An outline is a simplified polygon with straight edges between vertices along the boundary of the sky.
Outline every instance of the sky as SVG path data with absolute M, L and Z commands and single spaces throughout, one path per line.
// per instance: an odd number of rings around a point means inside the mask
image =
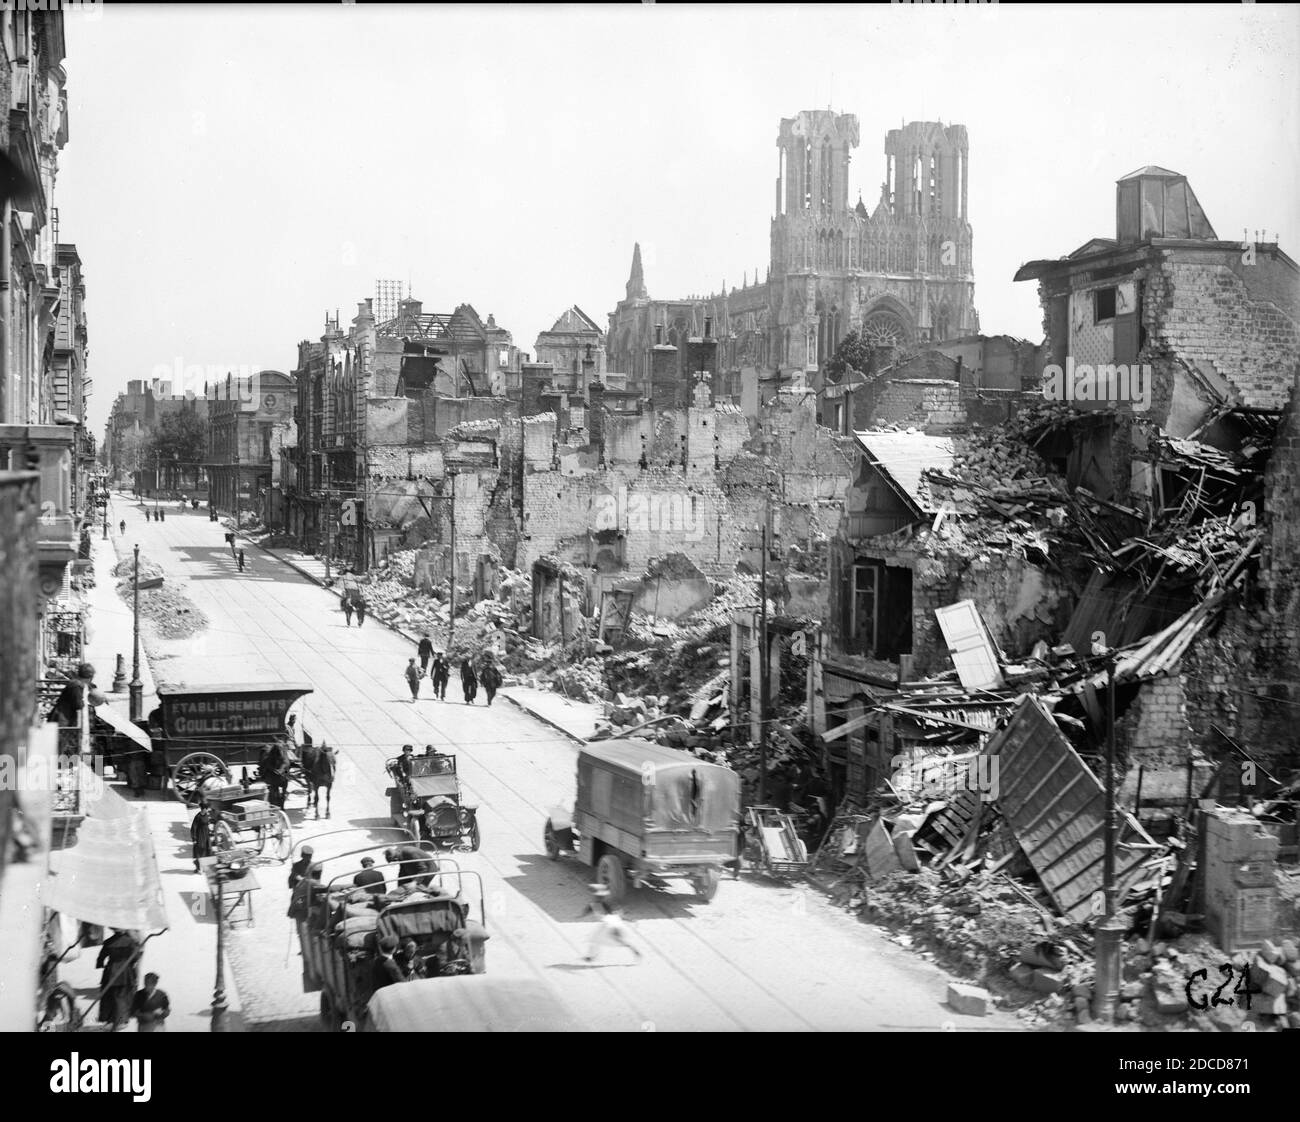
M 1036 284 L 1011 281 L 1021 262 L 1065 255 L 1094 236 L 1114 236 L 1114 180 L 1147 163 L 1184 172 L 1220 238 L 1280 238 L 1282 250 L 1300 259 L 1300 8 L 1262 5 L 636 6 L 108 6 L 66 13 L 69 134 L 52 203 L 60 210 L 60 241 L 77 243 L 86 273 L 92 432 L 102 432 L 115 394 L 166 366 L 293 370 L 299 341 L 321 337 L 327 310 L 347 323 L 380 278 L 402 281 L 430 312 L 468 303 L 509 331 L 524 352 L 573 303 L 603 326 L 625 289 L 634 242 L 640 241 L 650 296 L 667 299 L 719 290 L 767 269 L 780 119 L 821 107 L 858 115 L 861 141 L 850 166 L 850 198 L 875 206 L 884 174 L 884 133 L 910 120 L 936 120 L 968 128 L 976 303 L 983 333 L 1042 339 Z

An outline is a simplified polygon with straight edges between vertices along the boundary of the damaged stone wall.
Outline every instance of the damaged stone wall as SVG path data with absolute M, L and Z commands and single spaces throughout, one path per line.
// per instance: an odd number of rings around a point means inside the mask
M 1196 743 L 1217 755 L 1224 747 L 1209 725 L 1216 724 L 1270 767 L 1283 770 L 1300 766 L 1300 611 L 1300 378 L 1297 374 L 1287 411 L 1281 419 L 1265 474 L 1264 522 L 1270 534 L 1261 562 L 1257 586 L 1227 610 L 1221 625 L 1213 634 L 1201 637 L 1182 660 L 1183 680 Z
M 968 418 L 963 402 L 962 386 L 957 382 L 928 379 L 892 380 L 877 396 L 871 419 L 873 425 L 895 425 L 916 427 L 928 432 L 938 432 L 965 425 Z
M 835 645 L 843 650 L 848 612 L 848 576 L 855 559 L 874 560 L 912 571 L 912 650 L 914 670 L 919 675 L 937 674 L 953 668 L 934 611 L 963 599 L 973 599 L 1000 649 L 1011 659 L 1025 656 L 1039 640 L 1055 644 L 1068 622 L 1076 601 L 1073 582 L 1061 573 L 1031 563 L 1020 553 L 987 548 L 976 551 L 950 549 L 927 529 L 915 534 L 908 530 L 876 537 L 856 550 L 840 539 L 831 544 L 837 556 L 828 590 L 830 633 Z

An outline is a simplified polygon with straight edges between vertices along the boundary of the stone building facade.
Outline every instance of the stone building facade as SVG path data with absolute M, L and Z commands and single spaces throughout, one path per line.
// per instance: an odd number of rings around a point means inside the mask
M 628 372 L 631 384 L 648 379 L 655 346 L 676 346 L 679 378 L 692 370 L 682 344 L 691 337 L 717 336 L 721 371 L 800 371 L 810 384 L 846 334 L 857 330 L 891 353 L 904 353 L 920 344 L 978 332 L 972 258 L 972 231 L 967 212 L 968 140 L 964 126 L 917 121 L 887 134 L 885 180 L 874 208 L 849 201 L 849 162 L 860 140 L 857 117 L 828 111 L 805 111 L 781 122 L 777 143 L 779 159 L 767 278 L 704 297 L 684 300 L 650 300 L 637 246 L 625 296 L 610 316 L 607 340 L 610 369 Z

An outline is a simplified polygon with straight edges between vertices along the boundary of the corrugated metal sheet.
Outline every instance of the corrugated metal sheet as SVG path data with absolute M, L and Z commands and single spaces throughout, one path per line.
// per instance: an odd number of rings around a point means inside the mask
M 986 751 L 999 757 L 999 808 L 1038 876 L 1063 916 L 1080 923 L 1092 915 L 1092 896 L 1103 887 L 1105 803 L 1103 786 L 1058 730 L 1049 713 L 1034 696 L 1023 696 L 1007 727 L 991 739 Z M 1138 873 L 1151 851 L 1156 845 L 1129 814 L 1123 815 L 1115 864 L 1117 882 L 1121 887 Z
M 859 431 L 854 434 L 858 442 L 868 455 L 870 461 L 895 484 L 922 512 L 937 513 L 938 507 L 930 496 L 928 487 L 923 486 L 922 472 L 930 468 L 947 472 L 952 468 L 954 453 L 953 441 L 949 438 L 931 436 L 920 433 Z

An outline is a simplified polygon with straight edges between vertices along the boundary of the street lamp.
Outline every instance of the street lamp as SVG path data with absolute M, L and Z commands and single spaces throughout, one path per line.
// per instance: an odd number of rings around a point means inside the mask
M 224 980 L 224 893 L 225 873 L 219 858 L 212 866 L 213 878 L 216 882 L 217 932 L 216 971 L 212 1004 L 211 1032 L 224 1032 L 227 1007 Z
M 129 693 L 129 712 L 131 721 L 136 721 L 142 718 L 142 698 L 143 684 L 140 678 L 139 611 L 139 547 L 136 543 L 134 550 L 133 609 L 133 675 L 128 687 Z

